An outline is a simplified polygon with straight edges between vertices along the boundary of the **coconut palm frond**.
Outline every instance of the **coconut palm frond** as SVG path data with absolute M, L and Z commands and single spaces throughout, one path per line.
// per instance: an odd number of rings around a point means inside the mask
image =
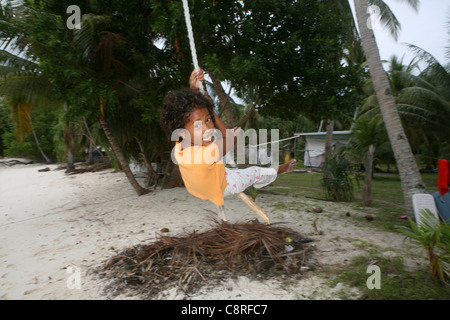
M 26 102 L 20 101 L 14 103 L 10 103 L 10 108 L 13 119 L 16 129 L 16 138 L 21 142 L 23 141 L 24 137 L 32 132 L 31 114 L 32 106 Z
M 379 13 L 380 23 L 381 23 L 383 27 L 387 28 L 387 29 L 396 41 L 397 41 L 401 30 L 401 25 L 399 21 L 394 14 L 390 8 L 385 2 L 384 0 L 369 0 L 369 3 L 374 6 L 378 7 L 380 11 Z
M 400 103 L 407 103 L 426 108 L 435 112 L 438 111 L 443 111 L 450 114 L 450 106 L 449 101 L 444 98 L 437 90 L 431 90 L 426 88 L 418 87 L 410 87 L 402 90 L 402 91 L 397 100 Z
M 17 27 L 7 20 L 9 20 L 10 19 L 3 16 L 0 16 L 0 38 L 4 41 L 7 39 L 12 38 L 16 35 L 17 29 Z
M 431 82 L 436 88 L 440 88 L 444 89 L 443 92 L 444 94 L 450 92 L 450 72 L 443 66 L 439 64 L 434 64 L 429 66 L 422 72 L 420 76 L 421 78 Z
M 22 1 L 1 1 L 0 6 L 0 48 L 8 50 L 19 54 L 24 53 L 25 49 L 28 45 L 23 31 L 21 26 L 13 21 L 17 21 L 27 13 L 28 7 L 24 6 Z
M 379 120 L 375 119 L 376 118 L 369 119 L 365 117 L 361 117 L 355 123 L 352 132 L 351 136 L 352 144 L 359 148 L 363 148 L 367 147 L 371 144 L 373 144 L 373 138 L 376 134 L 376 127 L 378 126 Z
M 53 110 L 61 107 L 61 102 L 53 100 L 50 95 L 52 88 L 52 84 L 47 80 L 38 74 L 29 74 L 11 75 L 0 79 L 0 95 L 5 97 L 10 101 L 23 101 L 23 102 L 42 109 Z
M 419 212 L 416 223 L 409 219 L 411 230 L 397 230 L 409 237 L 411 241 L 422 245 L 426 251 L 430 266 L 430 273 L 431 279 L 439 279 L 443 284 L 448 285 L 449 273 L 449 257 L 448 252 L 450 229 L 449 225 L 444 223 L 440 223 L 439 219 L 428 209 L 424 209 Z
M 417 12 L 419 10 L 420 4 L 420 0 L 397 0 L 400 2 L 405 2 L 407 4 Z
M 38 66 L 37 63 L 31 61 L 25 58 L 24 58 L 17 54 L 14 54 L 6 50 L 0 50 L 0 65 L 8 67 L 17 68 L 15 69 L 22 70 L 30 71 L 34 72 L 37 71 Z
M 378 99 L 374 93 L 366 98 L 360 110 L 361 114 L 365 113 L 370 112 L 374 109 L 378 107 L 379 107 Z
M 199 288 L 206 281 L 211 284 L 215 282 L 217 272 L 231 272 L 245 275 L 255 273 L 262 277 L 278 272 L 295 273 L 304 265 L 309 263 L 310 250 L 306 250 L 309 245 L 302 244 L 310 241 L 299 234 L 280 225 L 265 226 L 257 222 L 239 223 L 231 225 L 214 222 L 213 229 L 201 233 L 197 232 L 190 233 L 180 236 L 161 236 L 155 241 L 151 243 L 127 248 L 106 262 L 104 276 L 120 285 L 128 293 L 144 293 L 149 298 L 155 297 L 159 292 L 176 284 L 189 292 Z M 295 251 L 288 255 L 284 253 L 287 236 L 295 246 Z M 163 280 L 161 274 L 166 275 Z
M 29 72 L 18 69 L 14 67 L 2 66 L 0 64 L 0 78 L 8 77 L 11 76 L 15 75 L 18 76 L 23 75 L 27 75 L 28 73 Z
M 417 58 L 426 63 L 429 65 L 439 63 L 435 57 L 431 54 L 425 50 L 415 45 L 406 43 L 405 44 L 409 49 L 411 52 L 415 54 Z
M 392 90 L 396 96 L 403 88 L 413 86 L 415 81 L 415 76 L 409 72 L 403 71 L 404 70 L 400 71 L 391 71 L 389 74 L 389 78 Z
M 83 14 L 81 24 L 81 29 L 74 29 L 74 41 L 76 45 L 81 51 L 83 54 L 83 58 L 87 60 L 91 58 L 96 47 L 99 41 L 99 31 L 103 29 L 110 21 L 110 17 L 106 16 L 91 14 Z
M 450 75 L 448 71 L 445 67 L 441 65 L 437 59 L 431 54 L 425 50 L 419 47 L 412 44 L 406 44 L 410 51 L 415 54 L 417 59 L 427 64 L 428 66 L 424 73 L 428 74 L 432 73 L 434 77 L 439 77 L 436 79 L 438 83 L 439 82 L 445 81 L 445 83 L 450 85 Z
M 35 95 L 45 88 L 46 86 L 44 81 L 40 81 L 42 80 L 37 76 L 29 74 L 28 75 L 16 76 L 11 76 L 0 80 L 0 94 L 9 97 L 13 100 L 18 101 L 26 101 L 27 103 L 31 103 L 35 102 Z
M 377 6 L 380 10 L 379 15 L 380 13 L 380 21 L 383 26 L 387 29 L 397 42 L 401 29 L 401 24 L 387 4 L 385 0 L 369 0 L 370 5 Z M 417 11 L 419 6 L 420 0 L 400 0 L 406 3 L 415 10 Z
M 431 82 L 433 81 L 434 82 L 432 78 L 428 79 L 424 77 L 423 73 L 419 76 L 412 76 L 411 79 L 413 83 L 412 84 L 410 87 L 418 87 L 433 91 L 437 90 L 436 89 L 435 85 Z
M 101 65 L 101 69 L 103 73 L 108 73 L 112 69 L 120 76 L 121 76 L 127 73 L 128 69 L 126 65 L 114 57 L 114 46 L 122 46 L 126 41 L 124 37 L 119 34 L 111 32 L 106 32 L 106 33 L 98 44 L 94 51 L 94 58 L 97 64 Z
M 434 112 L 432 112 L 424 108 L 409 104 L 401 103 L 403 104 L 397 104 L 398 111 L 402 118 L 403 119 L 408 121 L 408 123 L 418 125 L 423 128 L 434 128 L 441 127 L 442 123 L 440 123 L 439 119 Z

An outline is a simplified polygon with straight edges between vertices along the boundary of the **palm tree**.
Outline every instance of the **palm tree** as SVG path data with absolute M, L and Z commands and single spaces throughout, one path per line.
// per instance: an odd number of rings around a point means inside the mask
M 361 115 L 353 125 L 352 133 L 347 148 L 349 154 L 359 162 L 364 162 L 365 166 L 365 182 L 363 188 L 363 205 L 370 205 L 371 201 L 370 194 L 371 196 L 371 189 L 373 173 L 373 166 L 376 150 L 386 144 L 385 131 L 381 117 L 370 117 L 366 115 Z
M 411 127 L 420 129 L 408 134 L 417 140 L 416 144 L 421 145 L 422 149 L 425 153 L 425 158 L 428 168 L 433 169 L 435 162 L 435 158 L 449 156 L 442 153 L 443 143 L 448 140 L 450 133 L 448 122 L 450 115 L 450 66 L 444 67 L 430 54 L 424 50 L 413 45 L 409 45 L 410 49 L 416 53 L 416 60 L 426 62 L 426 68 L 418 75 L 409 75 L 408 84 L 399 93 L 397 97 L 397 104 L 403 120 L 411 124 Z
M 16 127 L 16 134 L 19 141 L 23 139 L 23 134 L 32 134 L 38 149 L 47 163 L 51 161 L 41 148 L 38 137 L 33 129 L 32 110 L 56 110 L 67 111 L 67 103 L 53 98 L 51 94 L 55 87 L 39 70 L 39 63 L 29 55 L 29 51 L 33 44 L 27 38 L 22 25 L 16 23 L 15 18 L 18 19 L 29 14 L 28 8 L 20 1 L 9 1 L 2 4 L 0 8 L 0 20 L 2 27 L 0 34 L 0 39 L 2 40 L 0 52 L 0 95 L 6 98 L 5 100 L 9 103 L 10 108 Z M 59 130 L 65 145 L 67 160 L 67 169 L 69 170 L 74 168 L 72 148 L 72 142 L 75 137 L 69 122 L 65 120 L 65 125 Z
M 97 15 L 93 14 L 85 14 L 82 18 L 82 24 L 80 29 L 74 31 L 74 42 L 78 48 L 83 54 L 81 58 L 82 62 L 90 66 L 95 70 L 100 70 L 97 75 L 91 75 L 92 78 L 105 76 L 112 74 L 109 86 L 113 90 L 120 94 L 120 87 L 136 91 L 138 91 L 127 83 L 129 69 L 127 65 L 115 56 L 114 51 L 117 47 L 123 46 L 127 40 L 121 34 L 109 31 L 105 26 L 109 20 L 108 16 Z M 99 121 L 111 147 L 120 165 L 128 180 L 139 196 L 148 193 L 149 190 L 141 186 L 136 179 L 130 167 L 119 142 L 115 135 L 107 118 L 107 108 L 112 106 L 100 95 L 98 105 L 100 112 Z
M 426 252 L 429 263 L 429 267 L 431 279 L 433 280 L 437 278 L 442 284 L 447 285 L 450 277 L 450 272 L 449 268 L 450 260 L 449 248 L 450 244 L 450 225 L 445 223 L 441 223 L 429 209 L 419 211 L 421 217 L 420 220 L 415 223 L 410 219 L 409 219 L 411 230 L 397 230 L 410 238 L 411 242 L 422 245 Z
M 401 180 L 405 203 L 406 211 L 409 216 L 413 216 L 412 201 L 412 195 L 418 193 L 425 193 L 426 189 L 406 135 L 402 125 L 393 94 L 389 81 L 381 61 L 379 51 L 373 30 L 367 25 L 371 18 L 368 12 L 369 7 L 369 0 L 354 0 L 356 16 L 363 47 L 369 69 L 378 100 L 383 118 L 393 150 Z M 394 37 L 398 37 L 399 25 L 397 20 L 392 18 L 392 13 L 384 1 L 378 0 L 371 0 L 370 4 L 374 4 L 379 6 L 382 20 L 383 23 L 383 17 L 390 18 L 384 21 L 385 25 L 389 28 Z M 417 10 L 419 0 L 407 0 L 406 2 Z
M 25 134 L 32 134 L 34 138 L 37 148 L 47 163 L 51 161 L 42 149 L 37 136 L 33 127 L 32 114 L 33 107 L 37 106 L 41 108 L 45 106 L 47 108 L 58 108 L 58 102 L 50 101 L 47 92 L 50 87 L 50 83 L 37 72 L 37 64 L 18 55 L 13 54 L 2 48 L 0 51 L 0 96 L 4 97 L 11 110 L 16 126 L 16 135 L 19 141 L 22 141 Z
M 123 44 L 128 40 L 110 26 L 110 16 L 90 13 L 83 14 L 82 29 L 73 31 L 62 27 L 58 20 L 66 15 L 66 6 L 59 1 L 48 0 L 42 8 L 31 2 L 8 4 L 3 7 L 0 15 L 2 26 L 7 25 L 0 31 L 0 37 L 10 49 L 17 49 L 14 53 L 34 58 L 39 61 L 37 74 L 47 76 L 52 79 L 53 89 L 59 96 L 68 101 L 68 109 L 79 108 L 82 103 L 88 102 L 96 110 L 90 110 L 91 114 L 100 115 L 99 121 L 104 132 L 119 163 L 131 184 L 139 196 L 149 191 L 139 185 L 130 169 L 123 151 L 123 141 L 117 138 L 120 125 L 111 125 L 113 116 L 116 116 L 116 124 L 122 116 L 117 112 L 119 101 L 110 97 L 125 96 L 124 92 L 137 91 L 129 82 L 129 68 L 123 60 L 116 55 L 117 51 L 124 52 Z M 42 32 L 36 25 L 45 24 L 47 18 L 58 28 L 54 34 L 48 35 L 60 41 L 60 45 L 55 48 L 51 41 L 42 36 Z M 94 89 L 89 85 L 90 92 L 82 97 L 74 93 L 80 81 L 90 82 L 99 86 Z M 78 1 L 80 5 L 84 5 L 84 12 L 89 12 L 95 4 L 86 1 Z M 35 28 L 23 27 L 24 23 L 14 18 L 19 16 L 21 12 L 26 22 Z M 40 69 L 41 65 L 53 66 L 44 70 Z M 70 110 L 73 115 L 83 113 Z M 121 108 L 121 112 L 132 112 Z M 49 91 L 41 88 L 41 92 Z M 146 5 L 144 0 L 141 5 Z
M 416 60 L 426 62 L 426 68 L 418 75 L 410 75 L 409 81 L 409 85 L 401 90 L 398 97 L 399 103 L 399 107 L 406 112 L 424 116 L 428 116 L 427 118 L 433 126 L 438 126 L 439 130 L 445 130 L 445 135 L 449 134 L 448 120 L 450 116 L 450 65 L 446 66 L 441 65 L 430 53 L 414 45 L 409 45 L 409 47 L 416 55 Z

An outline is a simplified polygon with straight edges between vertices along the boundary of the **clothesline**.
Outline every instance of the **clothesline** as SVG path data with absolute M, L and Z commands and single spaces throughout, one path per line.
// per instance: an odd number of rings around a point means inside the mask
M 277 143 L 283 141 L 294 139 L 300 137 L 300 135 L 296 135 L 291 137 L 278 140 L 269 142 L 256 145 L 249 145 L 249 147 L 255 147 L 271 144 Z

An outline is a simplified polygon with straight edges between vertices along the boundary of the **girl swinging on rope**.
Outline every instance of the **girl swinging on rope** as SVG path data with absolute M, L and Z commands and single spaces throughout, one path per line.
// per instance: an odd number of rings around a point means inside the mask
M 177 162 L 185 186 L 189 193 L 203 200 L 209 200 L 219 206 L 224 206 L 224 196 L 241 193 L 248 187 L 263 188 L 276 180 L 278 174 L 292 172 L 295 168 L 297 163 L 295 159 L 274 168 L 265 168 L 254 166 L 244 169 L 228 169 L 221 158 L 233 148 L 235 138 L 234 130 L 229 130 L 221 119 L 215 114 L 213 105 L 205 89 L 205 96 L 199 92 L 199 82 L 204 80 L 204 70 L 200 69 L 191 73 L 189 84 L 191 88 L 170 92 L 166 95 L 163 106 L 161 125 L 176 144 L 173 150 L 173 157 Z M 222 140 L 214 140 L 214 132 L 215 127 L 221 134 Z

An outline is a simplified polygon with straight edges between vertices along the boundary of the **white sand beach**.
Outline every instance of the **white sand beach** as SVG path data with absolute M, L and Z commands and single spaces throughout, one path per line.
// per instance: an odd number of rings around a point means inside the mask
M 123 295 L 111 297 L 105 289 L 107 281 L 93 274 L 92 270 L 125 248 L 154 240 L 162 228 L 169 228 L 169 236 L 210 227 L 210 210 L 217 211 L 212 203 L 194 198 L 183 188 L 157 190 L 142 196 L 137 196 L 123 173 L 110 169 L 98 172 L 68 175 L 56 165 L 34 164 L 23 165 L 0 166 L 0 300 L 20 299 L 69 300 L 78 299 L 140 299 Z M 268 212 L 272 222 L 286 222 L 289 227 L 314 240 L 315 245 L 313 259 L 322 271 L 318 273 L 314 271 L 306 272 L 303 277 L 294 281 L 284 281 L 277 279 L 259 281 L 240 276 L 226 280 L 219 286 L 206 286 L 198 292 L 188 296 L 176 288 L 162 292 L 158 299 L 277 299 L 339 299 L 344 291 L 348 297 L 357 299 L 360 294 L 358 288 L 350 288 L 343 284 L 331 286 L 327 283 L 326 267 L 337 268 L 347 265 L 352 257 L 365 254 L 364 242 L 380 249 L 385 255 L 403 255 L 411 269 L 425 262 L 417 248 L 404 241 L 403 235 L 366 226 L 346 216 L 347 211 L 353 216 L 368 214 L 369 209 L 359 211 L 342 203 L 322 202 L 304 198 L 300 199 L 282 195 L 262 194 L 257 197 L 257 203 Z M 258 217 L 236 197 L 228 197 L 225 202 L 229 222 L 252 220 Z M 313 207 L 321 206 L 324 210 L 320 215 L 311 211 Z M 283 208 L 273 206 L 278 203 L 299 203 Z M 51 170 L 45 172 L 37 171 L 47 167 Z

